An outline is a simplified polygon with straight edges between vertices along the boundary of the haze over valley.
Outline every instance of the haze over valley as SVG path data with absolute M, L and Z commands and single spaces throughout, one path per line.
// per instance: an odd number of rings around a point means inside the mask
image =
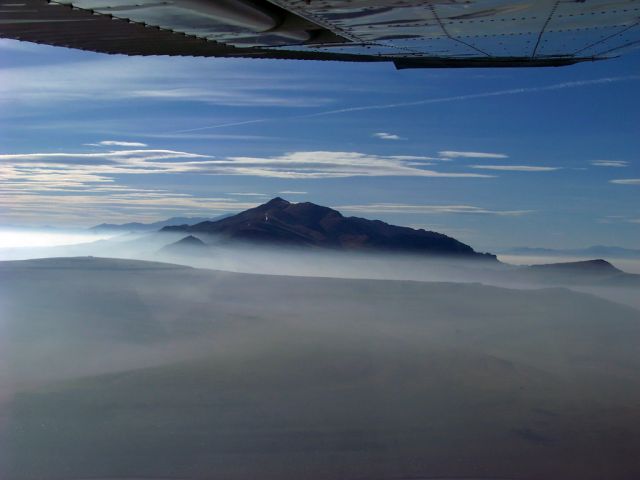
M 326 207 L 277 198 L 240 214 L 149 231 L 145 228 L 89 243 L 39 250 L 51 258 L 0 262 L 1 396 L 0 476 L 18 480 L 73 478 L 311 479 L 362 478 L 633 478 L 639 474 L 640 406 L 639 355 L 640 311 L 633 297 L 640 287 L 639 276 L 623 272 L 605 260 L 517 268 L 445 235 L 346 216 Z M 625 448 L 610 448 L 612 439 Z
M 526 478 L 558 475 L 568 478 L 632 478 L 640 469 L 635 451 L 640 447 L 640 435 L 631 419 L 640 420 L 637 343 L 640 333 L 638 310 L 563 289 L 513 290 L 472 284 L 308 278 L 238 274 L 145 262 L 91 258 L 69 258 L 0 263 L 3 316 L 3 475 L 7 478 L 173 477 L 178 478 L 348 478 L 385 472 L 389 478 L 424 475 L 495 478 Z M 605 449 L 613 436 L 629 450 Z

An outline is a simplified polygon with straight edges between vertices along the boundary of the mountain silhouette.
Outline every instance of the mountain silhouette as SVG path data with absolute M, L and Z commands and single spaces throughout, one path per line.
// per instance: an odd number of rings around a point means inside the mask
M 631 287 L 640 286 L 640 275 L 625 272 L 603 259 L 544 264 L 518 267 L 516 271 L 512 272 L 512 280 L 531 281 L 538 283 L 562 285 L 589 285 Z
M 561 256 L 581 257 L 592 258 L 596 257 L 605 258 L 640 258 L 640 249 L 623 248 L 618 246 L 600 245 L 595 245 L 584 248 L 566 249 L 558 249 L 531 247 L 516 247 L 504 250 L 506 254 L 524 255 Z
M 444 234 L 420 229 L 391 225 L 381 221 L 354 217 L 346 217 L 336 210 L 308 202 L 300 203 L 292 203 L 277 197 L 264 204 L 218 221 L 206 221 L 190 226 L 166 226 L 160 231 L 216 235 L 227 241 L 234 241 L 265 244 L 312 247 L 353 250 L 377 250 L 435 255 L 460 256 L 467 258 L 483 258 L 495 260 L 495 255 L 476 253 L 472 247 Z
M 210 248 L 200 239 L 192 235 L 188 235 L 180 240 L 165 246 L 159 250 L 159 253 L 185 255 L 190 255 L 199 254 L 209 250 Z
M 607 261 L 602 259 L 595 259 L 593 260 L 555 263 L 547 264 L 535 265 L 528 267 L 529 270 L 537 272 L 548 272 L 570 274 L 608 275 L 623 273 L 623 271 L 617 268 Z
M 105 232 L 109 233 L 114 232 L 147 232 L 156 231 L 166 226 L 183 225 L 192 225 L 206 221 L 215 221 L 226 217 L 229 215 L 222 215 L 214 218 L 192 217 L 175 217 L 151 223 L 147 223 L 133 222 L 121 224 L 115 224 L 103 223 L 89 228 L 90 231 L 97 232 Z

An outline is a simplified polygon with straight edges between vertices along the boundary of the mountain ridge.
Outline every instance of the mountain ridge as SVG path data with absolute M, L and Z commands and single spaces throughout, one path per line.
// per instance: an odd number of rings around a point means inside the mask
M 237 241 L 251 243 L 350 250 L 376 250 L 425 254 L 496 260 L 495 255 L 476 252 L 473 248 L 449 236 L 436 232 L 393 225 L 377 220 L 373 220 L 357 217 L 346 217 L 336 210 L 309 202 L 293 203 L 276 196 L 269 202 L 217 221 L 206 221 L 190 226 L 166 226 L 159 231 L 164 232 L 178 232 L 214 235 L 218 235 L 228 242 Z
M 506 249 L 500 252 L 504 254 L 523 255 L 569 256 L 580 256 L 591 257 L 595 256 L 617 258 L 640 258 L 640 249 L 632 249 L 623 247 L 608 245 L 594 245 L 582 248 L 561 249 L 538 247 L 514 247 Z
M 552 271 L 570 273 L 579 272 L 600 275 L 606 275 L 624 273 L 623 271 L 614 266 L 608 261 L 601 259 L 594 259 L 592 260 L 570 262 L 564 262 L 533 265 L 527 267 L 529 270 L 542 272 L 547 271 Z
M 120 224 L 102 223 L 89 228 L 88 230 L 96 232 L 140 232 L 155 231 L 161 229 L 166 226 L 187 225 L 192 225 L 213 220 L 219 220 L 226 217 L 228 215 L 221 215 L 217 217 L 172 217 L 167 219 L 149 223 L 135 222 L 131 222 Z

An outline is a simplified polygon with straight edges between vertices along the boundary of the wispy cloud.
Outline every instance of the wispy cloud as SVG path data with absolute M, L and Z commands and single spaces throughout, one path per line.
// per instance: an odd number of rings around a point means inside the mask
M 597 222 L 603 224 L 619 224 L 623 223 L 640 224 L 640 218 L 637 218 L 634 214 L 633 216 L 629 215 L 622 215 L 619 214 L 615 215 L 607 215 L 601 218 L 597 219 Z
M 610 183 L 616 184 L 627 185 L 640 185 L 640 178 L 631 178 L 627 179 L 616 179 L 610 180 Z
M 147 147 L 148 145 L 144 143 L 140 142 L 110 140 L 99 141 L 97 144 L 87 144 L 93 146 L 110 146 L 131 147 Z
M 612 167 L 617 168 L 626 167 L 630 166 L 628 161 L 611 160 L 596 160 L 591 162 L 591 165 L 602 167 Z
M 386 132 L 377 132 L 372 135 L 372 136 L 379 139 L 384 140 L 403 140 L 403 138 L 396 134 L 394 134 Z
M 240 107 L 248 106 L 279 107 L 321 107 L 332 103 L 334 99 L 325 95 L 330 90 L 299 73 L 297 82 L 291 82 L 287 75 L 264 71 L 258 65 L 248 64 L 239 67 L 237 63 L 222 59 L 215 62 L 205 62 L 187 58 L 174 58 L 169 62 L 159 57 L 135 58 L 115 56 L 68 63 L 52 64 L 48 63 L 3 69 L 0 85 L 0 103 L 8 103 L 16 112 L 16 104 L 24 108 L 48 106 L 62 103 L 87 101 L 93 103 L 136 100 L 157 102 L 195 102 L 204 104 Z M 18 42 L 3 45 L 8 48 L 21 47 Z
M 531 210 L 495 210 L 469 205 L 424 205 L 393 203 L 372 203 L 374 204 L 354 205 L 346 205 L 335 207 L 346 212 L 377 213 L 397 213 L 420 214 L 476 214 L 487 215 L 510 216 L 519 216 L 534 212 Z
M 537 87 L 524 87 L 502 90 L 424 99 L 414 101 L 356 106 L 338 109 L 322 111 L 308 114 L 285 117 L 269 117 L 237 122 L 212 124 L 178 131 L 172 133 L 191 132 L 248 124 L 301 119 L 352 113 L 357 112 L 401 108 L 443 103 L 456 102 L 495 97 L 517 95 L 540 92 L 561 90 L 622 82 L 640 80 L 640 75 L 630 75 L 615 77 L 604 77 L 596 79 L 566 82 Z M 494 158 L 505 158 L 503 157 L 490 157 Z
M 113 182 L 113 175 L 132 174 L 178 174 L 183 173 L 213 175 L 242 175 L 277 178 L 340 178 L 358 176 L 409 176 L 455 178 L 487 178 L 491 175 L 468 172 L 453 172 L 437 171 L 427 168 L 429 157 L 397 155 L 378 155 L 355 152 L 329 151 L 297 151 L 269 157 L 234 157 L 218 158 L 201 154 L 182 151 L 154 149 L 128 149 L 99 152 L 43 152 L 16 154 L 0 154 L 1 169 L 0 178 L 5 181 L 0 188 L 60 189 L 79 188 L 88 184 Z
M 169 150 L 142 150 L 137 149 L 95 152 L 44 153 L 0 154 L 0 193 L 20 194 L 24 193 L 65 192 L 78 194 L 85 192 L 96 194 L 113 193 L 120 193 L 128 188 L 116 183 L 115 176 L 125 174 L 140 175 L 144 174 L 177 173 L 198 169 L 198 163 L 209 157 L 193 153 Z
M 529 172 L 540 172 L 560 170 L 560 167 L 540 166 L 522 165 L 471 165 L 471 168 L 487 170 L 506 171 Z
M 160 149 L 148 149 L 136 150 L 115 150 L 100 152 L 43 152 L 16 154 L 0 154 L 0 161 L 6 164 L 18 163 L 33 166 L 45 167 L 86 164 L 95 165 L 105 164 L 103 165 L 117 164 L 124 166 L 147 166 L 156 165 L 154 162 L 159 160 L 209 158 L 204 155 L 180 151 Z M 170 165 L 170 163 L 163 163 L 162 165 Z
M 438 152 L 441 157 L 453 159 L 456 158 L 484 158 L 503 159 L 508 158 L 508 155 L 500 153 L 481 152 L 469 151 L 441 151 Z
M 182 140 L 219 140 L 242 141 L 258 141 L 262 142 L 267 141 L 281 141 L 285 138 L 282 137 L 259 135 L 227 134 L 200 133 L 145 133 L 141 132 L 134 135 L 137 137 L 159 139 Z
M 486 178 L 492 176 L 478 173 L 437 171 L 425 168 L 429 157 L 397 155 L 377 155 L 358 152 L 324 151 L 297 151 L 269 157 L 229 157 L 219 158 L 203 154 L 176 150 L 127 148 L 120 150 L 73 152 L 42 152 L 11 154 L 0 154 L 0 210 L 14 216 L 35 215 L 39 208 L 48 217 L 55 217 L 57 207 L 68 216 L 82 218 L 82 214 L 111 218 L 114 212 L 138 212 L 138 217 L 151 214 L 154 209 L 167 213 L 202 214 L 204 209 L 228 211 L 232 207 L 242 208 L 250 205 L 227 198 L 207 198 L 161 189 L 138 188 L 126 185 L 126 177 L 132 175 L 236 175 L 288 179 L 308 179 L 341 178 L 360 176 L 383 177 L 403 176 L 443 178 Z M 249 191 L 226 194 L 232 196 L 262 198 L 266 194 Z M 302 195 L 306 192 L 283 189 L 282 194 Z
M 572 81 L 537 87 L 524 87 L 471 94 L 432 98 L 413 101 L 350 107 L 341 109 L 331 110 L 308 115 L 310 116 L 320 116 L 363 111 L 395 108 L 417 106 L 440 103 L 456 102 L 476 99 L 515 95 L 538 92 L 560 90 L 627 81 L 635 81 L 640 80 L 640 75 L 627 75 L 629 76 L 609 77 L 588 80 Z
M 394 155 L 378 155 L 355 152 L 329 151 L 299 151 L 271 157 L 232 157 L 222 160 L 211 162 L 210 167 L 217 169 L 219 173 L 251 175 L 281 178 L 340 178 L 358 176 L 404 176 L 458 178 L 486 178 L 491 176 L 467 172 L 451 172 L 437 171 L 424 168 L 428 163 L 422 163 L 430 157 Z
M 227 195 L 236 196 L 258 197 L 266 197 L 267 195 L 268 194 L 253 192 L 232 192 Z

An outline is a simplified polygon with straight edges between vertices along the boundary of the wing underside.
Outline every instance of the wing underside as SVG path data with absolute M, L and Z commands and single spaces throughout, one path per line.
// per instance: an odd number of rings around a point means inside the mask
M 500 0 L 440 0 L 430 1 L 396 0 L 57 0 L 4 0 L 0 5 L 0 37 L 101 52 L 134 55 L 172 55 L 358 61 L 392 61 L 399 68 L 436 67 L 536 66 L 564 65 L 614 56 L 640 45 L 640 0 L 584 0 L 511 2 Z

